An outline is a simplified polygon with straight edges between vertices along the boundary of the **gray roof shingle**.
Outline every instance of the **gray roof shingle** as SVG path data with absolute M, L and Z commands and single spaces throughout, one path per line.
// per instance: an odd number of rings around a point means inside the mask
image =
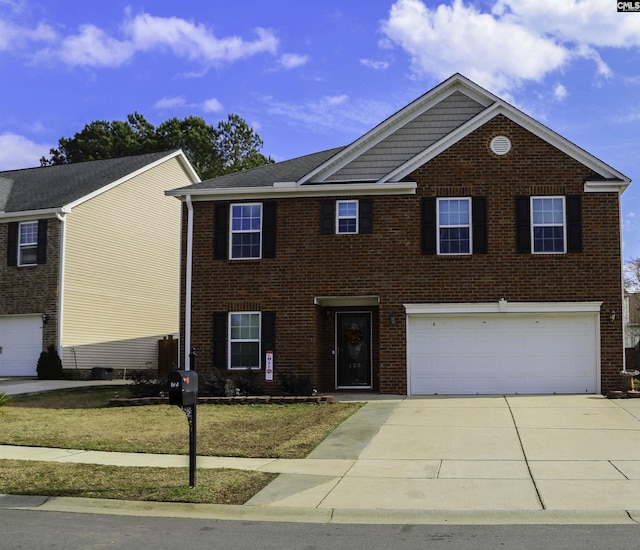
M 182 190 L 207 189 L 222 189 L 271 186 L 276 182 L 295 182 L 341 151 L 345 147 L 339 147 L 280 162 L 261 166 L 253 169 L 234 173 L 202 181 L 193 185 L 174 190 L 171 195 Z
M 170 154 L 172 150 L 133 156 L 43 167 L 4 171 L 0 172 L 0 212 L 18 212 L 62 207 L 100 189 L 105 186 Z

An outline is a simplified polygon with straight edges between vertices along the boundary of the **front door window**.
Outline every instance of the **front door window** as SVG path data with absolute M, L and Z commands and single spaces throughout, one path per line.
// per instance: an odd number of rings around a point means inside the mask
M 337 338 L 337 360 L 336 387 L 341 388 L 371 388 L 371 313 L 339 313 L 336 318 Z

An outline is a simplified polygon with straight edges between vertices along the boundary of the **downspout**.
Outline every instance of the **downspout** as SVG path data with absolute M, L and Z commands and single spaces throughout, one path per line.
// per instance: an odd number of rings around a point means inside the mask
M 620 275 L 621 273 L 622 299 L 621 303 L 622 307 L 622 311 L 619 312 L 622 324 L 622 343 L 621 343 L 623 352 L 622 363 L 622 370 L 626 372 L 626 364 L 625 333 L 626 331 L 624 313 L 625 298 L 624 281 L 624 266 L 623 235 L 623 227 L 622 202 L 622 191 L 618 195 L 619 204 L 618 205 L 620 224 L 620 236 L 621 268 Z
M 63 350 L 63 326 L 64 284 L 66 253 L 66 213 L 56 213 L 56 217 L 60 222 L 60 252 L 58 284 L 58 297 L 57 320 L 57 341 L 56 345 L 59 357 L 62 358 Z
M 191 196 L 187 194 L 185 200 L 188 209 L 187 230 L 187 239 L 185 285 L 185 319 L 184 352 L 184 370 L 190 370 L 191 333 L 191 321 L 192 313 L 191 309 L 192 291 L 192 267 L 193 245 L 193 208 Z

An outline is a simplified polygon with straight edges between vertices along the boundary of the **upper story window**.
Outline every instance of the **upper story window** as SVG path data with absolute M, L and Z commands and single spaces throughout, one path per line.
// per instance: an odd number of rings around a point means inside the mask
M 23 222 L 19 224 L 18 258 L 18 266 L 24 266 L 33 265 L 37 264 L 38 254 L 38 221 L 34 222 Z
M 516 249 L 518 253 L 557 254 L 582 252 L 583 248 L 582 213 L 582 198 L 579 194 L 565 196 L 516 196 Z
M 261 365 L 261 312 L 233 312 L 229 314 L 229 369 L 259 369 Z
M 456 198 L 454 199 L 438 199 L 437 205 L 438 209 L 437 217 L 438 221 L 438 254 L 469 254 L 472 252 L 471 229 L 471 198 Z
M 564 197 L 531 197 L 531 205 L 532 251 L 535 253 L 564 253 L 566 249 L 565 247 L 566 235 L 565 212 L 565 202 Z
M 445 198 L 423 197 L 421 203 L 421 249 L 423 255 L 457 255 L 488 254 L 488 231 L 487 198 L 482 195 L 472 197 L 449 197 Z
M 368 198 L 361 199 L 341 200 L 329 199 L 321 201 L 320 220 L 320 234 L 330 235 L 331 234 L 369 234 L 373 233 L 373 200 Z
M 258 203 L 253 203 L 249 204 L 231 204 L 231 226 L 230 239 L 231 259 L 252 259 L 261 258 L 262 228 L 262 204 Z
M 358 233 L 358 200 L 349 200 L 347 201 L 337 201 L 336 218 L 336 233 L 341 234 Z

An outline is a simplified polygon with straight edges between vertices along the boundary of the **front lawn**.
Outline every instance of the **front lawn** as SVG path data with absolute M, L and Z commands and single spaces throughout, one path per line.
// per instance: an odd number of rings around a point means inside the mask
M 123 387 L 59 390 L 32 396 L 14 396 L 3 408 L 0 417 L 0 444 L 108 451 L 172 454 L 189 454 L 189 430 L 186 415 L 179 407 L 164 405 L 110 408 L 107 401 L 117 393 L 125 397 L 127 389 Z M 158 501 L 203 502 L 226 504 L 242 504 L 274 478 L 272 474 L 231 470 L 197 470 L 197 488 L 188 487 L 188 469 L 137 468 L 0 460 L 0 493 L 95 497 Z M 328 404 L 246 405 L 197 405 L 197 454 L 201 456 L 222 456 L 268 458 L 303 458 L 343 421 L 361 407 L 361 403 L 332 403 Z

